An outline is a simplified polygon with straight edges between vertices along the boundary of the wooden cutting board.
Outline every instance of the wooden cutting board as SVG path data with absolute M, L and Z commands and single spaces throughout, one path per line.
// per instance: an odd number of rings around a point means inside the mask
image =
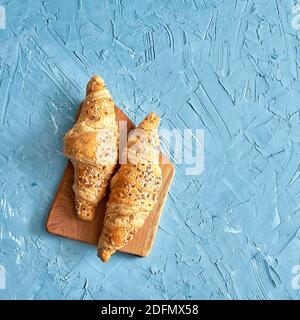
M 46 224 L 47 231 L 52 234 L 65 237 L 70 239 L 82 241 L 91 244 L 97 245 L 99 239 L 108 198 L 108 195 L 99 203 L 97 216 L 93 222 L 85 222 L 76 217 L 74 206 L 74 194 L 72 189 L 73 179 L 73 164 L 69 161 L 59 186 L 55 197 L 52 203 Z M 163 207 L 175 172 L 175 166 L 169 161 L 164 161 L 167 159 L 162 153 L 160 159 L 160 164 L 162 171 L 162 186 L 158 201 L 155 207 L 149 216 L 144 225 L 135 235 L 128 245 L 119 251 L 140 256 L 147 256 L 150 252 L 154 241 Z M 127 128 L 128 132 L 134 128 L 134 125 L 131 121 L 121 110 L 116 107 L 116 112 L 118 121 L 127 121 Z

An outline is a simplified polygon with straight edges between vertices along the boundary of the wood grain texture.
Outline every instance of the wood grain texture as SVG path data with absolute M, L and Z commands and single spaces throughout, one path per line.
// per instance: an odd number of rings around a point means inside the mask
M 69 160 L 68 163 L 54 199 L 52 203 L 46 224 L 46 228 L 49 233 L 60 236 L 66 237 L 70 239 L 82 241 L 91 244 L 97 245 L 100 236 L 108 198 L 109 190 L 106 197 L 99 203 L 97 211 L 97 216 L 93 222 L 86 222 L 79 219 L 75 214 L 74 201 L 74 194 L 72 189 L 73 181 L 73 168 L 72 164 Z M 160 162 L 162 173 L 162 185 L 157 204 L 147 219 L 144 225 L 135 235 L 128 245 L 119 251 L 140 256 L 146 256 L 150 253 L 155 237 L 157 231 L 160 218 L 163 208 L 175 171 L 174 165 L 161 153 Z M 134 128 L 134 126 L 130 119 L 119 109 L 116 107 L 117 117 L 118 121 L 127 121 L 127 128 L 128 132 Z

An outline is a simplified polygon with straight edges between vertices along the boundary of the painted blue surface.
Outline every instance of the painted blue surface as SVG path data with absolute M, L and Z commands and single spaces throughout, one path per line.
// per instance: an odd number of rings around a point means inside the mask
M 300 299 L 300 290 L 292 288 L 293 266 L 300 264 L 300 129 L 299 120 L 300 100 L 299 71 L 300 33 L 291 27 L 293 1 L 278 0 L 132 1 L 8 1 L 0 1 L 6 8 L 7 30 L 0 30 L 0 233 L 0 264 L 6 271 L 6 289 L 0 289 L 0 298 L 57 299 L 147 298 L 262 299 Z M 62 136 L 72 124 L 89 76 L 94 73 L 103 76 L 116 102 L 137 123 L 150 111 L 158 112 L 162 117 L 162 128 L 203 128 L 205 136 L 205 168 L 201 176 L 186 176 L 183 165 L 178 165 L 175 180 L 163 214 L 157 238 L 151 255 L 144 259 L 117 253 L 108 264 L 100 264 L 94 247 L 48 235 L 43 226 L 52 200 L 66 163 L 62 153 Z

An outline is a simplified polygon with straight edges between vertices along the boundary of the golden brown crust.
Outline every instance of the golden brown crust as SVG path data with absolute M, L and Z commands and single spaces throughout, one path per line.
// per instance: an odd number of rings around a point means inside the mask
M 99 202 L 104 196 L 111 176 L 116 166 L 118 157 L 118 126 L 115 112 L 114 103 L 104 83 L 103 79 L 97 76 L 93 76 L 87 86 L 87 96 L 82 105 L 80 114 L 74 127 L 67 132 L 64 138 L 64 154 L 71 159 L 74 167 L 74 181 L 73 188 L 75 195 L 75 206 L 77 217 L 90 222 L 95 216 L 97 206 Z
M 141 122 L 137 129 L 130 136 L 128 142 L 128 163 L 122 165 L 111 181 L 111 190 L 104 221 L 103 227 L 99 241 L 98 250 L 98 254 L 102 261 L 107 261 L 115 251 L 125 246 L 142 226 L 149 214 L 153 209 L 156 203 L 160 189 L 162 180 L 161 170 L 158 159 L 159 155 L 159 139 L 157 129 L 159 122 L 159 117 L 152 112 Z

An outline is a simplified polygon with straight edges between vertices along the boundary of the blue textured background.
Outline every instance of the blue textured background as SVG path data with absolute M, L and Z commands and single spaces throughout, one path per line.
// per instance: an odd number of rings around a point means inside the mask
M 0 298 L 40 299 L 45 298 L 71 299 L 132 298 L 277 299 L 300 299 L 300 291 L 292 288 L 292 267 L 300 262 L 300 133 L 299 118 L 300 100 L 299 71 L 300 33 L 291 28 L 293 1 L 277 0 L 222 1 L 218 0 L 168 1 L 26 1 L 0 1 L 6 8 L 7 30 L 0 30 L 0 241 L 0 264 L 6 268 L 7 289 L 0 291 Z M 157 238 L 151 255 L 144 259 L 117 253 L 107 265 L 99 263 L 94 247 L 48 235 L 43 226 L 52 200 L 66 163 L 62 153 L 62 137 L 73 122 L 78 105 L 83 98 L 86 83 L 93 72 L 103 76 L 116 102 L 137 123 L 151 110 L 162 114 L 162 128 L 203 128 L 205 133 L 205 170 L 200 176 L 186 176 L 182 165 L 178 165 L 175 180 L 163 214 Z

